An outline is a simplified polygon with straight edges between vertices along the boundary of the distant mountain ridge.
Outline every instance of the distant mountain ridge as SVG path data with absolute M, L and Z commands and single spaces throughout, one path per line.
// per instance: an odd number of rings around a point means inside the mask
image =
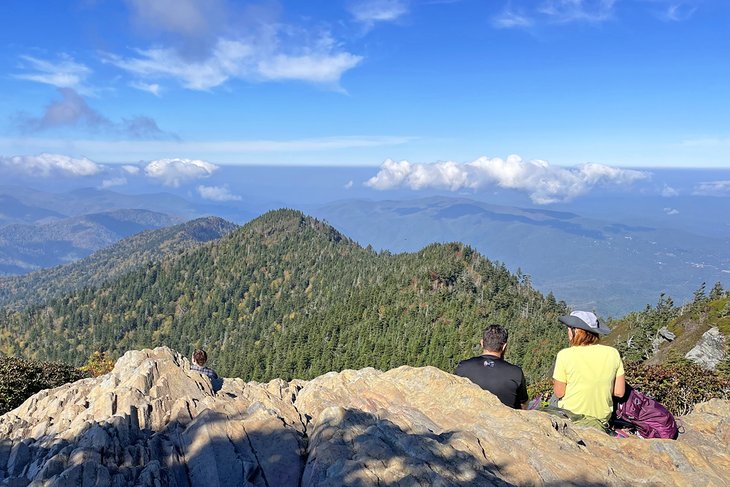
M 16 223 L 31 223 L 49 219 L 60 219 L 66 217 L 63 214 L 46 208 L 30 206 L 25 204 L 16 198 L 10 195 L 0 194 L 0 226 Z
M 699 283 L 720 281 L 730 285 L 730 241 L 659 227 L 589 219 L 572 212 L 494 205 L 464 198 L 433 197 L 406 201 L 378 201 L 346 200 L 311 209 L 312 214 L 327 221 L 362 244 L 397 252 L 411 252 L 433 242 L 459 241 L 471 245 L 490 258 L 504 263 L 514 271 L 520 269 L 530 275 L 532 283 L 543 292 L 552 292 L 576 308 L 595 309 L 601 316 L 620 316 L 654 302 L 661 293 L 671 295 L 679 302 L 690 298 L 693 290 Z
M 179 218 L 147 210 L 129 209 L 121 209 L 98 213 L 94 213 L 43 223 L 31 224 L 12 224 L 0 228 L 0 275 L 12 275 L 23 274 L 41 268 L 50 267 L 80 259 L 123 238 L 145 230 L 169 226 L 180 222 Z
M 432 244 L 414 254 L 377 253 L 361 247 L 330 226 L 291 209 L 267 213 L 217 241 L 178 256 L 132 270 L 97 289 L 84 288 L 35 307 L 19 311 L 0 309 L 0 320 L 6 331 L 0 334 L 0 351 L 8 354 L 80 364 L 91 352 L 101 349 L 117 354 L 131 347 L 169 345 L 189 353 L 196 346 L 216 351 L 213 364 L 220 373 L 258 380 L 280 377 L 312 377 L 331 370 L 372 366 L 385 369 L 400 365 L 435 365 L 451 371 L 458 361 L 476 352 L 481 329 L 489 322 L 503 323 L 512 333 L 508 356 L 522 365 L 530 378 L 546 374 L 565 336 L 556 318 L 567 311 L 565 305 L 534 290 L 529 283 L 460 243 Z
M 201 216 L 201 211 L 192 204 L 179 196 L 164 192 L 133 195 L 116 192 L 107 189 L 85 188 L 59 193 L 37 190 L 25 187 L 0 186 L 0 197 L 13 202 L 15 209 L 11 214 L 5 215 L 5 212 L 0 210 L 0 226 L 15 223 L 32 224 L 48 216 L 52 216 L 59 219 L 82 215 L 128 209 L 142 209 L 172 215 L 179 218 L 179 221 L 187 220 Z M 46 215 L 49 211 L 52 215 Z
M 206 242 L 218 239 L 234 230 L 238 226 L 217 217 L 206 217 L 180 224 L 153 230 L 148 230 L 124 239 L 85 258 L 65 265 L 37 271 L 23 276 L 11 277 L 0 277 L 0 306 L 11 305 L 15 309 L 57 297 L 85 286 L 98 286 L 142 265 L 158 261 L 165 256 L 184 250 L 192 249 Z

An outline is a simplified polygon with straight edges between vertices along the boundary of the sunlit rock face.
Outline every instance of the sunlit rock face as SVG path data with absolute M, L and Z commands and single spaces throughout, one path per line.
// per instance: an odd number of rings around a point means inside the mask
M 417 486 L 728 485 L 730 477 L 730 402 L 715 400 L 698 405 L 690 415 L 680 418 L 685 430 L 678 441 L 612 438 L 596 430 L 581 428 L 547 413 L 511 410 L 467 380 L 430 367 L 418 368 L 403 367 L 385 372 L 369 369 L 327 374 L 309 382 L 276 380 L 265 384 L 225 378 L 222 384 L 211 384 L 207 377 L 190 371 L 188 360 L 166 348 L 128 352 L 118 361 L 112 373 L 38 393 L 16 409 L 0 417 L 0 485 L 21 486 L 331 486 Z

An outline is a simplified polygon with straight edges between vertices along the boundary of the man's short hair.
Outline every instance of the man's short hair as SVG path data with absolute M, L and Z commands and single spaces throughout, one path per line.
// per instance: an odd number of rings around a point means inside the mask
M 198 349 L 194 351 L 193 356 L 193 361 L 200 366 L 203 366 L 207 361 L 207 355 L 205 351 L 201 349 Z
M 508 342 L 508 333 L 506 329 L 499 325 L 493 324 L 488 326 L 484 329 L 482 338 L 483 342 L 483 348 L 488 351 L 493 352 L 501 352 L 503 346 Z

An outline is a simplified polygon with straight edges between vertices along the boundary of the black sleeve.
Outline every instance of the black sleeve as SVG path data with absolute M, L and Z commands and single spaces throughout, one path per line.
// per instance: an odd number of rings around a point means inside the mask
M 518 388 L 517 393 L 518 407 L 525 403 L 529 402 L 529 397 L 527 391 L 525 377 L 523 372 L 522 375 L 521 382 Z
M 454 375 L 460 376 L 464 377 L 462 367 L 463 362 L 459 362 L 456 367 L 455 372 L 454 370 Z

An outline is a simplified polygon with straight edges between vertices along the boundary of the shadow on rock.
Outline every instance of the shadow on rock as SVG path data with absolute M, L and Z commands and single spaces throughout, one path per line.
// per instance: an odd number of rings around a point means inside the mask
M 406 367 L 385 372 L 368 369 L 328 374 L 309 382 L 276 380 L 263 384 L 227 378 L 217 393 L 205 376 L 191 372 L 185 358 L 165 348 L 129 352 L 118 361 L 112 374 L 39 392 L 16 409 L 0 417 L 0 486 L 79 486 L 266 487 L 371 486 L 388 487 L 443 486 L 561 486 L 688 485 L 691 478 L 701 485 L 726 485 L 728 454 L 717 445 L 727 445 L 730 404 L 725 400 L 700 404 L 684 421 L 689 432 L 679 442 L 617 440 L 589 429 L 577 433 L 569 426 L 543 413 L 507 409 L 494 397 L 466 381 L 434 368 L 415 369 Z

